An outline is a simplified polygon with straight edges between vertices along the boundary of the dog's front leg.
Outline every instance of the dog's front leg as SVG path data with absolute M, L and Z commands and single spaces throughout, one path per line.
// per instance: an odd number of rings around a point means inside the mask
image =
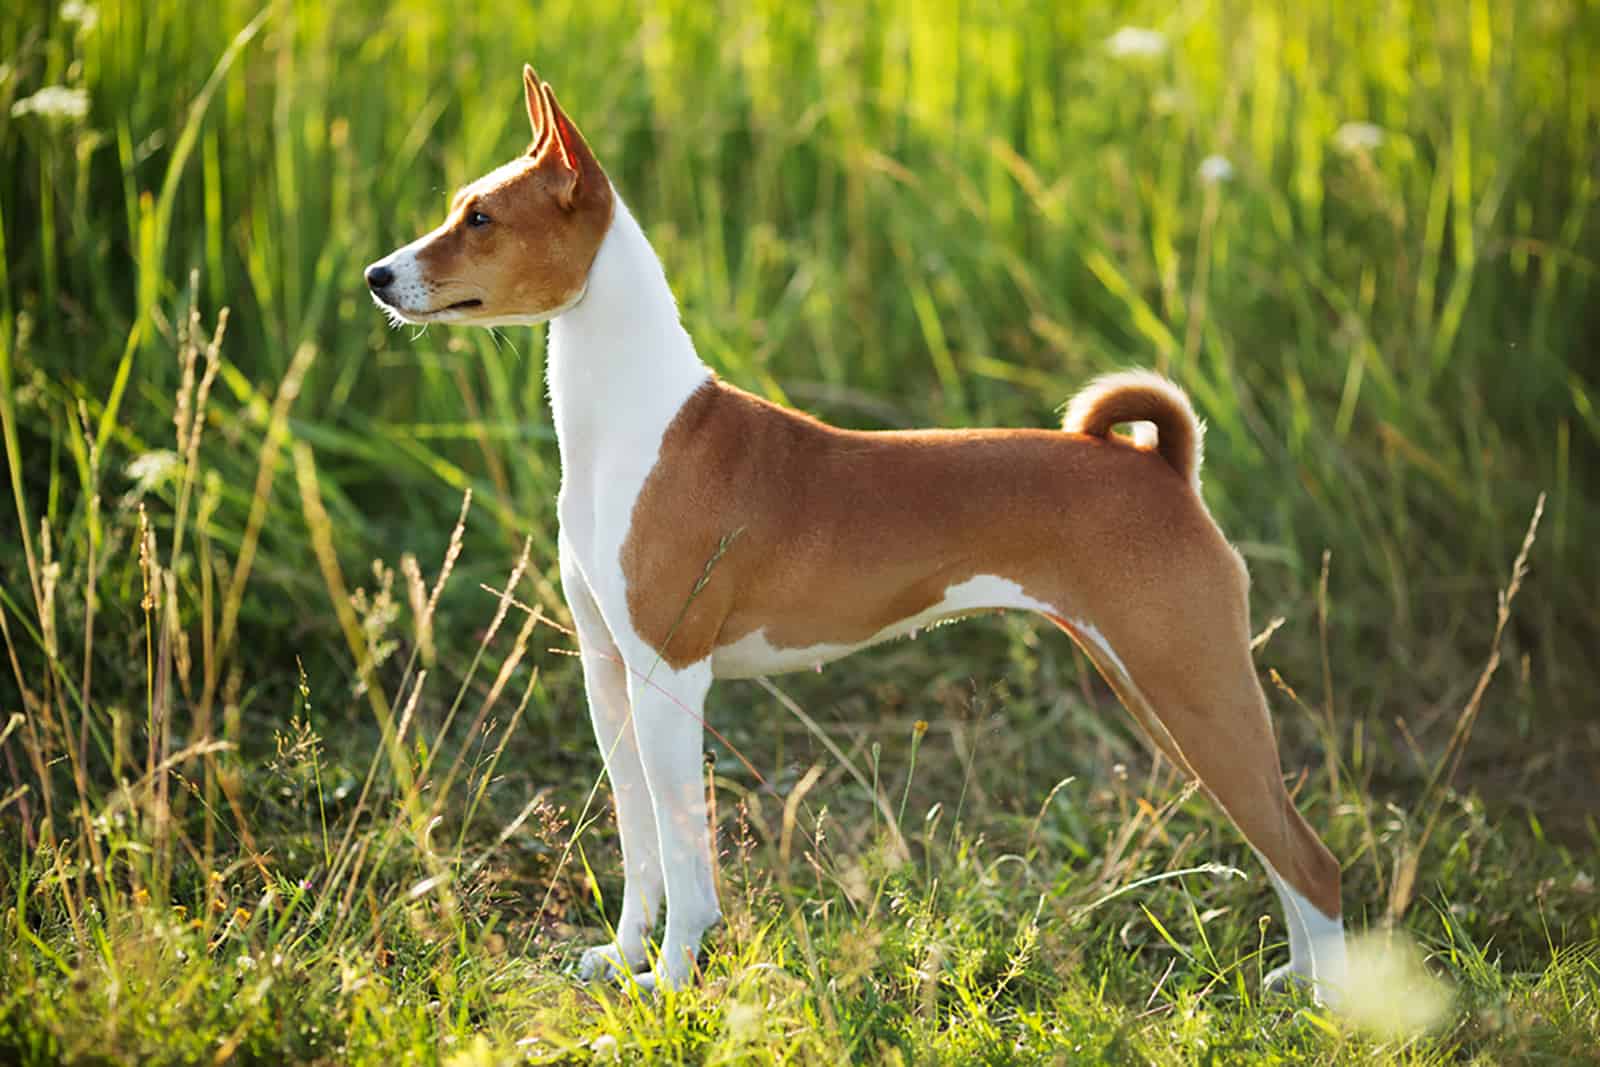
M 654 806 L 667 903 L 666 928 L 660 954 L 650 974 L 638 977 L 642 986 L 654 989 L 664 985 L 681 986 L 691 979 L 702 934 L 721 918 L 716 888 L 703 771 L 704 700 L 712 679 L 709 660 L 676 671 L 659 660 L 629 666 L 628 681 L 634 727 L 645 775 Z
M 613 792 L 625 871 L 623 901 L 613 943 L 587 949 L 579 962 L 579 976 L 585 980 L 641 970 L 647 961 L 647 943 L 663 894 L 663 878 L 655 815 L 632 721 L 624 661 L 583 578 L 564 551 L 562 571 L 564 591 L 577 628 L 582 667 L 592 722 Z

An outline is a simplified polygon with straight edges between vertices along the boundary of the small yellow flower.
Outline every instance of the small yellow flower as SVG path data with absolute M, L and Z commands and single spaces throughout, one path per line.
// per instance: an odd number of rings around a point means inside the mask
M 134 890 L 132 897 L 134 905 L 138 907 L 142 907 L 148 904 L 150 897 L 149 891 L 145 888 L 141 887 Z
M 246 924 L 250 921 L 251 915 L 250 911 L 243 907 L 237 907 L 233 915 L 234 922 L 240 925 Z

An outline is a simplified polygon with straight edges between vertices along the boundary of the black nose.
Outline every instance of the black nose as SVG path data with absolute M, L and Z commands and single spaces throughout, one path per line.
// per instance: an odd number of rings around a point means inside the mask
M 373 265 L 366 270 L 365 277 L 369 287 L 375 290 L 380 290 L 390 285 L 394 279 L 393 271 L 387 267 L 380 265 Z

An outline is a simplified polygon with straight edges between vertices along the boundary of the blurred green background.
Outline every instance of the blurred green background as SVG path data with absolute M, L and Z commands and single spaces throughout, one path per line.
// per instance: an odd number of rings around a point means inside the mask
M 1324 549 L 1329 549 L 1332 671 L 1342 721 L 1370 720 L 1384 744 L 1397 715 L 1419 728 L 1464 697 L 1486 652 L 1495 598 L 1539 490 L 1551 501 L 1494 716 L 1509 743 L 1545 748 L 1534 727 L 1589 722 L 1597 684 L 1595 460 L 1600 453 L 1595 277 L 1600 12 L 1565 3 L 1060 5 L 938 3 L 849 5 L 760 3 L 213 4 L 151 3 L 23 4 L 0 18 L 0 191 L 5 239 L 0 311 L 28 523 L 51 522 L 64 568 L 82 567 L 86 513 L 80 400 L 101 448 L 109 529 L 142 497 L 160 528 L 178 483 L 170 451 L 176 329 L 190 306 L 233 309 L 205 453 L 215 497 L 205 532 L 224 548 L 241 538 L 268 401 L 297 349 L 316 350 L 289 431 L 314 447 L 341 554 L 358 573 L 370 557 L 438 559 L 465 486 L 478 492 L 464 566 L 499 575 L 524 535 L 553 607 L 555 454 L 541 381 L 542 332 L 389 331 L 363 293 L 361 266 L 437 223 L 452 189 L 524 147 L 518 71 L 529 60 L 553 83 L 656 244 L 703 356 L 731 381 L 851 426 L 1049 424 L 1078 384 L 1107 367 L 1153 365 L 1181 381 L 1210 425 L 1205 495 L 1253 566 L 1257 619 L 1288 617 L 1269 658 L 1302 687 L 1321 680 L 1313 603 Z M 292 655 L 320 662 L 333 619 L 308 555 L 292 477 L 278 477 L 242 617 L 255 680 L 286 685 Z M 106 609 L 131 624 L 136 587 L 126 541 L 102 578 Z M 0 575 L 13 599 L 27 586 L 11 517 Z M 85 94 L 74 100 L 34 96 L 50 85 Z M 455 613 L 440 633 L 472 627 Z
M 695 1057 L 733 1031 L 742 981 L 801 991 L 765 1016 L 771 1059 L 808 1034 L 813 1063 L 896 1052 L 925 1061 L 1131 1048 L 1155 1061 L 1251 1047 L 1277 1063 L 1377 1056 L 1319 1016 L 1253 1000 L 1254 981 L 1282 946 L 1264 885 L 1197 876 L 1244 850 L 1212 808 L 1154 769 L 1081 656 L 1021 618 L 944 628 L 779 684 L 807 719 L 752 682 L 718 686 L 710 705 L 728 917 L 701 1000 L 612 1010 L 557 976 L 572 946 L 597 939 L 622 887 L 605 802 L 569 636 L 493 620 L 498 590 L 528 544 L 517 596 L 561 623 L 553 507 L 560 474 L 543 385 L 543 329 L 391 331 L 366 296 L 361 267 L 438 223 L 453 189 L 525 148 L 521 64 L 548 78 L 657 247 L 702 356 L 732 383 L 849 426 L 1053 425 L 1073 391 L 1105 369 L 1150 365 L 1179 380 L 1209 424 L 1203 492 L 1250 564 L 1262 667 L 1298 801 L 1345 863 L 1346 908 L 1355 929 L 1402 923 L 1462 994 L 1433 1044 L 1383 1046 L 1405 1062 L 1574 1056 L 1594 1047 L 1600 543 L 1600 5 L 1552 0 L 1328 3 L 729 2 L 16 2 L 0 9 L 0 418 L 9 491 L 0 505 L 0 722 L 1 1058 L 438 1060 L 446 1048 L 529 1056 L 530 1032 L 582 1059 L 596 1030 L 633 1056 Z M 195 456 L 173 434 L 196 411 L 191 315 L 208 329 L 231 313 Z M 432 583 L 470 487 L 464 542 L 436 614 L 409 600 L 406 557 Z M 1526 579 L 1500 632 L 1497 603 L 1541 492 L 1548 496 Z M 917 863 L 895 866 L 879 834 L 891 795 Z M 379 741 L 406 698 L 407 748 Z

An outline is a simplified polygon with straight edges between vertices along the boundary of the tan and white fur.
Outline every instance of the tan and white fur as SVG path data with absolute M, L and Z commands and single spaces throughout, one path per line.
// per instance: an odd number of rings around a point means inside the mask
M 614 941 L 584 953 L 580 974 L 634 973 L 646 987 L 689 980 L 703 933 L 720 918 L 703 780 L 703 704 L 713 680 L 807 668 L 944 619 L 988 609 L 1028 609 L 1058 625 L 1082 647 L 1159 751 L 1204 786 L 1263 860 L 1285 911 L 1292 960 L 1268 979 L 1304 979 L 1324 999 L 1334 998 L 1345 976 L 1339 865 L 1295 809 L 1284 787 L 1275 739 L 1251 657 L 1246 568 L 1208 513 L 1199 491 L 1201 425 L 1180 389 L 1152 373 L 1103 377 L 1071 401 L 1063 429 L 849 432 L 769 403 L 719 381 L 697 357 L 656 254 L 553 93 L 529 68 L 523 79 L 534 139 L 528 153 L 459 191 L 442 226 L 367 268 L 374 299 L 396 321 L 494 326 L 550 320 L 548 378 L 563 473 L 558 505 L 561 577 L 576 626 L 593 726 L 614 791 L 626 883 Z M 1111 433 L 1122 423 L 1153 424 L 1153 444 Z M 666 928 L 653 960 L 648 947 L 663 902 Z

